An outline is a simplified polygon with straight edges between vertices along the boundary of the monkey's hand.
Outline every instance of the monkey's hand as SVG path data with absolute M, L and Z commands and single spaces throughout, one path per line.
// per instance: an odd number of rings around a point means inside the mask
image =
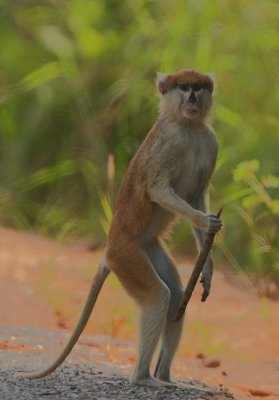
M 216 234 L 221 228 L 222 226 L 222 222 L 220 218 L 219 218 L 215 215 L 209 215 L 198 210 L 194 217 L 193 224 L 198 228 L 204 231 L 212 234 Z
M 213 263 L 211 258 L 209 256 L 206 261 L 202 271 L 201 278 L 200 282 L 201 282 L 203 287 L 203 291 L 201 299 L 202 302 L 205 302 L 210 293 L 212 276 L 213 274 Z

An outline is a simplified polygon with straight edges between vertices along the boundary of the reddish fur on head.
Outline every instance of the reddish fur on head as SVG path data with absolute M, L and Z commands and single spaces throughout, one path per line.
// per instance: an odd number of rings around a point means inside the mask
M 158 86 L 160 93 L 164 95 L 174 88 L 178 85 L 183 84 L 191 84 L 195 83 L 202 84 L 206 84 L 212 94 L 214 87 L 213 80 L 209 76 L 205 74 L 200 73 L 190 69 L 184 69 L 186 70 L 179 71 L 175 74 L 171 75 L 166 75 L 163 80 L 159 80 Z

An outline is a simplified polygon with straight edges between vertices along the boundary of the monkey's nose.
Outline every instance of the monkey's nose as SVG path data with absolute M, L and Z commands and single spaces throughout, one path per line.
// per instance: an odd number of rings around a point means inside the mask
M 193 92 L 192 90 L 188 100 L 190 103 L 196 103 L 196 98 L 194 93 Z

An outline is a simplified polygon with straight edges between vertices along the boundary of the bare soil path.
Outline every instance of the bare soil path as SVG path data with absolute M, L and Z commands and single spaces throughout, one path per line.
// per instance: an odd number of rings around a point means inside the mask
M 184 381 L 206 390 L 198 394 L 191 390 L 163 388 L 155 391 L 145 388 L 136 388 L 130 385 L 127 378 L 135 361 L 136 309 L 115 278 L 111 276 L 105 286 L 85 332 L 64 366 L 46 379 L 38 381 L 16 381 L 14 371 L 40 369 L 53 359 L 71 332 L 86 296 L 101 253 L 88 251 L 81 245 L 65 246 L 35 234 L 0 228 L 0 395 L 0 399 L 75 399 L 184 399 L 220 399 L 233 398 L 224 388 L 228 388 L 237 399 L 264 397 L 272 400 L 279 399 L 279 301 L 260 299 L 254 294 L 251 282 L 237 278 L 243 288 L 238 288 L 229 283 L 221 273 L 215 272 L 212 294 L 205 304 L 200 302 L 200 288 L 196 289 L 188 308 L 182 343 L 174 363 L 173 376 L 178 380 Z M 178 258 L 179 268 L 185 283 L 191 271 L 192 263 Z

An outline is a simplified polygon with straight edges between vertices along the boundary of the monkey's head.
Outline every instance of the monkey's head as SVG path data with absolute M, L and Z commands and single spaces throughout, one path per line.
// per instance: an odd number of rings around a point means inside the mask
M 214 86 L 212 76 L 199 73 L 190 69 L 185 69 L 172 75 L 157 73 L 157 87 L 161 97 L 161 101 L 160 106 L 161 112 L 166 113 L 170 116 L 178 120 L 205 120 L 209 113 L 212 105 L 212 98 Z

